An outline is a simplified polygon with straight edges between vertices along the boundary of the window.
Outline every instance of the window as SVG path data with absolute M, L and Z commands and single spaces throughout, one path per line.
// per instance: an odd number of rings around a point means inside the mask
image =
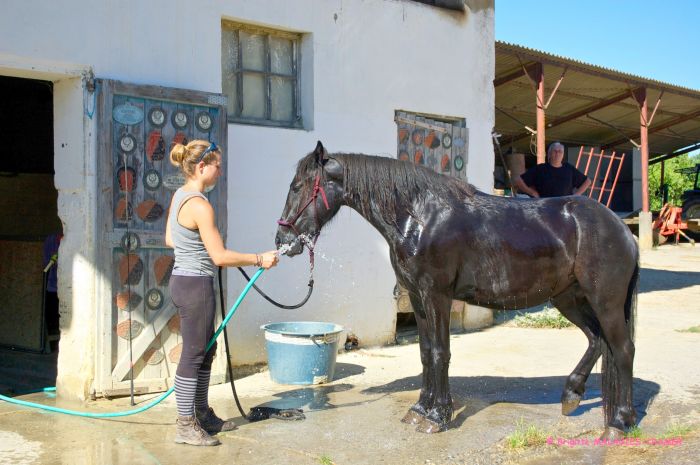
M 223 92 L 228 98 L 228 121 L 233 122 L 286 127 L 302 127 L 299 92 L 299 55 L 301 35 L 232 22 L 225 20 L 222 24 L 222 80 Z

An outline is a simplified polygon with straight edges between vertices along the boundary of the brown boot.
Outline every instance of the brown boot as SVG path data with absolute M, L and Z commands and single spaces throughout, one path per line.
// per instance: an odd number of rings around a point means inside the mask
M 176 422 L 177 430 L 175 439 L 175 443 L 184 444 L 188 444 L 198 446 L 214 446 L 220 444 L 219 440 L 210 436 L 199 424 L 195 416 L 178 416 Z
M 223 420 L 216 415 L 210 406 L 206 411 L 202 412 L 202 411 L 195 410 L 197 419 L 202 428 L 209 434 L 215 434 L 224 431 L 231 431 L 237 428 L 233 421 L 227 420 Z

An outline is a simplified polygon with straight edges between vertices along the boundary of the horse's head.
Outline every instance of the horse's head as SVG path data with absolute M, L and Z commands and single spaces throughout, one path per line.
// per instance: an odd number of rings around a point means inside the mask
M 343 182 L 344 172 L 343 167 L 337 159 L 329 157 L 320 140 L 314 151 L 305 157 L 299 162 L 296 173 L 292 181 L 281 217 L 276 237 L 276 243 L 278 248 L 284 244 L 290 247 L 286 254 L 292 256 L 300 254 L 303 250 L 304 244 L 312 247 L 322 228 L 337 212 L 343 204 Z

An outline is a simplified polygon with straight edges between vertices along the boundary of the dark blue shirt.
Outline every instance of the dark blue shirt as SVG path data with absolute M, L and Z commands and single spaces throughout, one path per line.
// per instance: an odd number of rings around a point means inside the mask
M 554 167 L 548 163 L 540 164 L 531 168 L 521 175 L 521 177 L 525 184 L 534 189 L 539 193 L 540 197 L 557 197 L 561 196 L 572 195 L 575 189 L 581 186 L 586 181 L 587 177 L 567 162 L 564 162 L 561 167 Z

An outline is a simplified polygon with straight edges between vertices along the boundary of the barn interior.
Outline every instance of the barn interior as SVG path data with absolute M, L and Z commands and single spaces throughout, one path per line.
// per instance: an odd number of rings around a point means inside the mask
M 49 281 L 50 270 L 44 272 L 54 251 L 54 244 L 48 244 L 60 237 L 62 226 L 57 211 L 57 191 L 54 184 L 53 96 L 53 83 L 46 81 L 0 76 L 0 123 L 3 129 L 2 157 L 0 161 L 0 216 L 4 219 L 0 223 L 0 393 L 17 393 L 45 386 L 51 386 L 55 383 L 58 339 L 58 303 L 55 290 Z

